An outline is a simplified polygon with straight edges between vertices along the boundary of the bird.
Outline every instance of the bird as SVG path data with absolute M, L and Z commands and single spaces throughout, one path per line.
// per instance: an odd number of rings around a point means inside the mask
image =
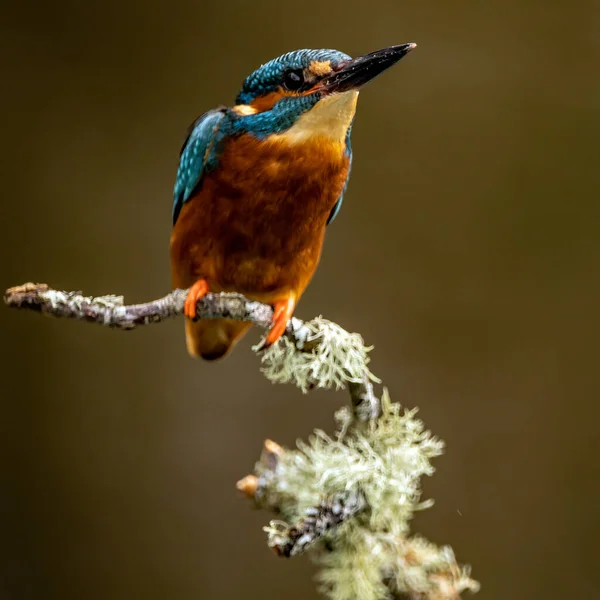
M 352 164 L 351 136 L 360 88 L 408 54 L 417 44 L 408 43 L 387 47 L 355 58 L 333 49 L 305 49 L 289 52 L 262 65 L 245 79 L 233 105 L 210 110 L 191 123 L 181 150 L 174 189 L 173 226 L 170 242 L 170 258 L 173 288 L 189 289 L 184 306 L 186 342 L 189 355 L 211 361 L 225 357 L 247 331 L 251 324 L 227 319 L 197 320 L 196 305 L 207 293 L 235 292 L 273 307 L 272 325 L 261 348 L 268 348 L 282 336 L 298 302 L 312 278 L 319 263 L 326 227 L 336 219 L 346 191 Z

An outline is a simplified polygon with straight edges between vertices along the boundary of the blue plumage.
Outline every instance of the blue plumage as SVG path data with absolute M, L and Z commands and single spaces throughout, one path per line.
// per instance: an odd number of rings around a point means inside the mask
M 281 133 L 293 126 L 298 117 L 315 106 L 320 99 L 320 94 L 315 93 L 305 96 L 291 97 L 285 98 L 276 103 L 272 109 L 265 112 L 259 113 L 238 118 L 233 124 L 233 131 L 241 133 L 249 133 L 260 139 L 264 139 L 270 135 Z
M 313 62 L 330 62 L 333 69 L 337 68 L 342 62 L 348 61 L 351 57 L 340 51 L 329 49 L 303 49 L 287 53 L 264 64 L 249 76 L 244 82 L 241 90 L 236 99 L 236 104 L 248 104 L 253 100 L 277 89 L 281 84 L 284 74 L 288 70 L 305 69 Z
M 217 158 L 218 134 L 219 126 L 225 117 L 226 110 L 210 110 L 195 121 L 190 128 L 190 132 L 182 147 L 179 166 L 174 191 L 174 201 L 172 215 L 174 225 L 185 202 L 189 199 L 199 183 L 204 172 L 216 166 Z

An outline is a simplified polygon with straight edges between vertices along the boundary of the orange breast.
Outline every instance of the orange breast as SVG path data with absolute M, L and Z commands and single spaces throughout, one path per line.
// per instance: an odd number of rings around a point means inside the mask
M 171 260 L 174 286 L 186 288 L 199 278 L 207 278 L 213 290 L 236 291 L 270 303 L 291 290 L 299 296 L 308 284 L 318 264 L 327 219 L 342 191 L 348 174 L 349 160 L 340 144 L 333 144 L 324 137 L 291 146 L 282 140 L 258 140 L 247 134 L 227 141 L 217 168 L 204 177 L 200 191 L 184 205 L 173 231 L 171 242 Z

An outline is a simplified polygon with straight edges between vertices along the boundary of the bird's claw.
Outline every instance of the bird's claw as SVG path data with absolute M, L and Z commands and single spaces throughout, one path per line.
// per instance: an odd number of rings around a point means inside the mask
M 196 320 L 196 312 L 197 302 L 203 298 L 209 291 L 208 283 L 205 279 L 201 279 L 196 281 L 189 290 L 184 305 L 184 313 L 186 317 L 192 320 Z
M 259 344 L 257 350 L 262 351 L 266 350 L 279 340 L 286 330 L 287 324 L 293 313 L 295 305 L 293 297 L 290 297 L 275 303 L 274 307 L 274 311 L 271 328 L 265 339 Z

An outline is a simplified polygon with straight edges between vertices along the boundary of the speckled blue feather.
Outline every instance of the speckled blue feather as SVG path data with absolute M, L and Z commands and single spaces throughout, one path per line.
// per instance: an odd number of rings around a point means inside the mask
M 236 104 L 248 104 L 253 100 L 275 90 L 281 85 L 284 74 L 287 70 L 304 69 L 310 66 L 311 62 L 316 61 L 320 62 L 329 61 L 334 70 L 340 63 L 349 60 L 351 57 L 342 52 L 331 49 L 302 49 L 287 53 L 264 64 L 250 75 L 244 82 L 241 90 L 236 99 Z
M 211 110 L 200 117 L 193 123 L 189 134 L 182 148 L 174 191 L 173 220 L 174 225 L 185 202 L 189 199 L 199 183 L 204 172 L 209 171 L 218 164 L 218 146 L 220 125 L 226 117 L 226 110 Z
M 265 112 L 254 114 L 239 118 L 233 123 L 234 132 L 249 133 L 260 139 L 264 139 L 270 135 L 281 133 L 294 125 L 298 117 L 315 106 L 321 97 L 321 93 L 314 93 L 309 95 L 296 97 L 288 97 L 277 102 L 271 110 Z

